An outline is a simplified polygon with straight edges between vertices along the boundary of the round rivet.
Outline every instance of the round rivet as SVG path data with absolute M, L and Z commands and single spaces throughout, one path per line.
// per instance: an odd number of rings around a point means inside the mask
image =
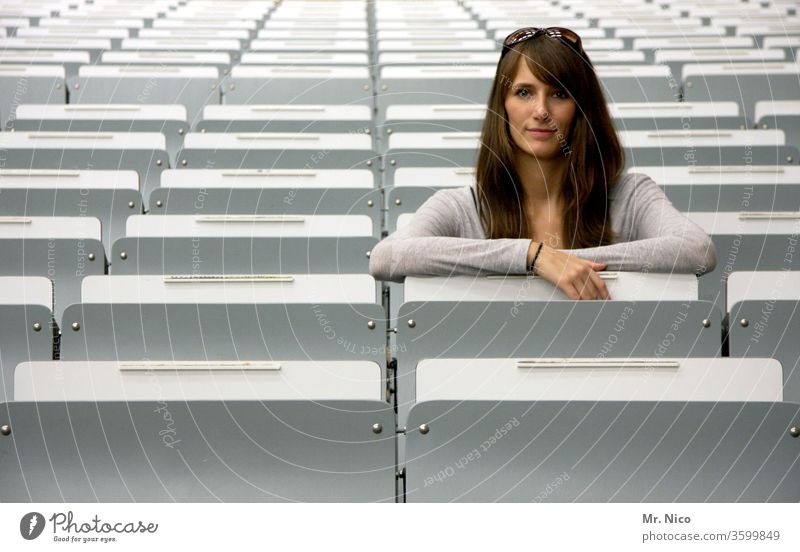
M 215 90 L 217 85 L 215 84 L 217 83 L 211 85 L 211 90 Z
M 739 128 L 741 130 L 745 130 L 745 125 L 740 125 Z
M 410 328 L 414 328 L 416 325 L 416 323 L 414 319 L 409 319 L 407 323 Z
M 375 322 L 371 320 L 369 321 L 368 321 L 367 325 L 370 330 L 374 330 L 376 326 Z
M 61 89 L 61 84 L 59 83 L 57 84 L 56 85 L 56 89 L 60 89 L 59 90 Z
M 365 134 L 371 134 L 371 130 L 369 128 L 365 128 L 364 130 Z
M 392 159 L 391 161 L 390 159 L 390 165 L 395 166 L 396 164 L 396 160 Z
M 88 259 L 89 261 L 93 261 L 97 258 L 96 257 L 94 253 L 89 253 L 88 255 Z
M 0 426 L 0 432 L 3 436 L 7 436 L 11 434 L 11 429 L 9 425 L 7 424 L 3 424 L 5 425 Z
M 703 319 L 702 322 L 703 327 L 707 328 L 711 326 L 711 321 L 708 319 Z
M 372 166 L 373 162 L 372 160 L 367 160 L 366 163 L 367 166 Z
M 162 200 L 157 200 L 156 203 L 156 207 L 160 207 L 159 208 L 163 206 L 163 204 Z
M 388 86 L 384 84 L 384 85 L 381 86 L 381 90 L 384 91 L 388 90 Z
M 367 202 L 367 206 L 369 207 L 373 207 L 374 205 L 374 201 L 372 200 L 368 200 Z
M 135 202 L 133 201 L 129 201 L 127 205 L 128 205 L 129 208 L 134 208 L 135 206 Z
M 233 90 L 235 89 L 235 85 L 234 84 L 230 84 L 228 88 L 230 89 L 228 90 Z
M 183 135 L 185 131 L 184 130 L 183 128 L 179 128 L 178 130 L 178 134 L 181 135 Z
M 200 130 L 201 133 L 206 133 L 207 131 L 207 129 L 203 128 L 201 129 Z
M 402 200 L 398 198 L 399 199 L 395 199 L 394 204 L 398 206 L 402 205 Z
M 800 428 L 796 427 L 791 427 L 790 430 L 790 434 L 791 436 L 796 438 L 800 436 Z M 8 426 L 3 426 L 6 427 Z
M 79 89 L 80 88 L 80 84 L 79 83 L 75 83 L 74 87 L 75 89 Z
M 425 435 L 429 433 L 430 429 L 428 425 L 426 424 L 422 424 L 419 426 L 419 430 L 420 434 Z
M 763 124 L 762 125 L 762 129 L 768 129 L 768 125 L 765 123 Z
M 787 156 L 786 158 L 787 162 L 791 163 L 792 161 L 793 163 L 793 157 L 791 156 Z
M 156 161 L 156 165 L 158 166 L 162 166 L 163 163 L 161 159 L 157 159 Z
M 386 134 L 389 135 L 393 133 L 393 129 L 389 128 L 386 130 Z
M 366 253 L 366 257 L 369 258 L 371 257 L 371 251 L 367 251 Z
M 749 323 L 749 322 L 746 318 L 742 318 L 740 321 L 740 325 L 743 327 L 748 327 Z
M 126 252 L 121 252 L 120 254 L 120 258 L 123 260 L 127 259 L 128 256 Z
M 378 434 L 382 433 L 383 427 L 381 423 L 376 423 L 372 425 L 372 429 L 373 433 Z
M 692 88 L 693 86 L 693 82 L 691 81 L 687 81 L 686 86 L 688 88 Z
M 186 166 L 188 163 L 186 159 L 182 159 L 184 160 L 181 160 L 181 164 L 182 166 Z
M 42 325 L 38 322 L 37 322 L 33 324 L 33 330 L 37 332 L 41 331 L 42 327 Z
M 362 90 L 367 91 L 369 90 L 369 85 L 366 85 L 366 84 L 362 86 Z
M 71 329 L 72 327 L 73 331 L 77 331 L 80 330 L 80 325 L 78 322 L 73 322 L 71 325 Z

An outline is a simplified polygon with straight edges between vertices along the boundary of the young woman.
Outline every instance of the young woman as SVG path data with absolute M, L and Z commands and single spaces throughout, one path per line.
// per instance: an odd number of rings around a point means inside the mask
M 704 231 L 676 210 L 656 183 L 644 174 L 623 174 L 624 156 L 595 73 L 576 33 L 564 28 L 524 28 L 506 37 L 496 72 L 483 129 L 475 174 L 476 186 L 438 191 L 418 210 L 410 224 L 381 241 L 372 251 L 369 270 L 376 279 L 399 281 L 409 275 L 494 274 L 522 274 L 531 272 L 548 280 L 573 299 L 609 299 L 606 286 L 596 271 L 606 270 L 701 273 L 712 270 L 716 262 L 713 244 Z

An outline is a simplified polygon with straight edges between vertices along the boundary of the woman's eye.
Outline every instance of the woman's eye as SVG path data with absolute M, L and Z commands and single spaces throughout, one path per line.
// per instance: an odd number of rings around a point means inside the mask
M 567 98 L 567 94 L 562 90 L 556 90 L 553 95 L 554 95 L 554 97 L 561 99 L 565 99 Z
M 528 90 L 526 89 L 520 89 L 517 91 L 517 95 L 520 97 L 525 98 L 529 96 L 530 94 Z

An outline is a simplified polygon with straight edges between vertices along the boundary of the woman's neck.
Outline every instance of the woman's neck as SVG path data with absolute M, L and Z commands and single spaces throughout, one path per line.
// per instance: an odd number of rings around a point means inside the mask
M 543 209 L 550 209 L 560 205 L 562 201 L 562 186 L 569 166 L 567 160 L 563 158 L 548 160 L 537 159 L 529 155 L 519 154 L 515 160 L 515 170 L 520 181 L 524 197 L 524 203 L 525 211 L 529 213 Z

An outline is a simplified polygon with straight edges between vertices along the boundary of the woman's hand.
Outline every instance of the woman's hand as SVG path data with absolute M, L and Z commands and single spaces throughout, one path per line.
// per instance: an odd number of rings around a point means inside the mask
M 535 267 L 535 274 L 542 277 L 563 291 L 569 299 L 576 300 L 610 299 L 606 284 L 597 273 L 607 267 L 607 263 L 598 263 L 581 258 L 547 246 L 543 246 L 536 261 Z M 530 266 L 539 244 L 538 242 L 531 242 L 528 252 L 528 266 Z

